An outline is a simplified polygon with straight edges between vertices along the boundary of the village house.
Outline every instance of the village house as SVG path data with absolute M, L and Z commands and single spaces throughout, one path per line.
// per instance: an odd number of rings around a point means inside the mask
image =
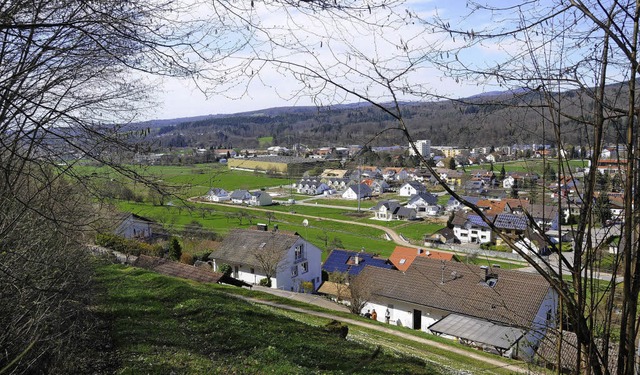
M 392 200 L 387 201 L 381 201 L 375 206 L 369 209 L 374 212 L 374 219 L 379 220 L 391 221 L 392 220 L 416 220 L 416 210 L 412 208 L 409 208 L 401 206 L 398 201 Z
M 263 191 L 256 191 L 250 193 L 250 197 L 247 203 L 252 206 L 267 206 L 273 204 L 272 198 L 267 192 Z
M 472 267 L 465 264 L 421 257 L 416 257 L 406 272 L 367 266 L 358 277 L 363 277 L 371 289 L 371 298 L 362 311 L 373 310 L 379 311 L 378 320 L 384 321 L 387 308 L 390 316 L 389 323 L 432 333 L 458 340 L 469 345 L 494 351 L 502 355 L 531 360 L 537 347 L 548 329 L 555 327 L 558 301 L 557 295 L 545 280 L 538 274 L 484 267 Z
M 446 205 L 445 210 L 451 212 L 451 211 L 464 210 L 469 210 L 469 208 L 468 207 L 464 205 L 454 197 L 450 197 Z M 479 197 L 463 196 L 462 196 L 460 198 L 474 205 L 481 199 Z
M 448 227 L 446 227 L 439 230 L 432 234 L 426 234 L 424 238 L 424 246 L 435 247 L 442 245 L 454 244 L 459 242 L 455 236 L 453 229 Z
M 272 231 L 239 229 L 231 231 L 227 234 L 217 250 L 210 254 L 209 258 L 213 261 L 213 270 L 221 273 L 221 267 L 226 264 L 232 268 L 232 277 L 251 284 L 258 284 L 270 271 L 274 272 L 270 283 L 272 288 L 299 292 L 303 292 L 303 282 L 310 282 L 314 292 L 321 283 L 321 258 L 322 250 L 309 242 L 296 233 L 286 233 L 279 231 Z
M 343 199 L 352 200 L 363 199 L 372 197 L 372 191 L 370 187 L 365 184 L 361 183 L 359 184 L 355 184 L 350 186 L 343 192 L 342 197 Z
M 423 192 L 411 196 L 405 206 L 405 207 L 415 209 L 417 214 L 417 217 L 432 216 L 438 215 L 441 211 L 441 207 L 438 203 L 438 198 L 434 195 L 428 192 Z
M 115 228 L 113 232 L 115 235 L 129 239 L 144 240 L 151 239 L 156 234 L 153 227 L 159 229 L 159 225 L 151 220 L 132 213 L 125 213 L 121 215 L 117 215 L 115 222 Z
M 515 240 L 523 235 L 529 226 L 529 221 L 526 216 L 507 213 L 502 213 L 495 216 L 493 223 L 497 232 L 498 233 Z M 495 238 L 496 245 L 501 245 L 503 241 L 500 236 L 496 235 Z
M 467 214 L 462 211 L 456 211 L 451 222 L 455 236 L 460 243 L 491 243 L 493 240 L 493 234 L 489 225 L 485 222 L 477 214 Z
M 427 191 L 426 186 L 417 181 L 409 181 L 404 184 L 399 188 L 398 193 L 399 196 L 408 197 L 421 193 L 426 193 Z
M 238 189 L 240 190 L 235 190 L 230 194 L 231 203 L 238 204 L 248 204 L 248 202 L 251 198 L 251 194 L 248 190 Z
M 225 190 L 221 188 L 210 188 L 206 195 L 203 197 L 207 200 L 211 202 L 222 202 L 231 200 L 231 197 L 229 193 Z

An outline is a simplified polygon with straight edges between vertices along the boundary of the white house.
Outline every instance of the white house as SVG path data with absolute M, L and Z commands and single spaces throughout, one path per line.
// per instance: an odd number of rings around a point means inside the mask
M 231 200 L 231 197 L 229 193 L 225 190 L 221 188 L 211 188 L 207 193 L 204 198 L 212 202 L 220 202 L 227 201 Z
M 238 229 L 230 232 L 224 239 L 218 249 L 208 257 L 213 260 L 213 270 L 220 272 L 222 265 L 225 264 L 231 267 L 233 277 L 251 284 L 259 284 L 266 276 L 265 269 L 270 269 L 274 274 L 271 279 L 271 287 L 284 290 L 303 292 L 303 282 L 310 282 L 314 292 L 321 283 L 321 250 L 298 235 L 276 231 Z
M 483 221 L 478 215 L 472 214 L 468 215 L 462 211 L 456 211 L 453 219 L 451 222 L 455 237 L 462 243 L 487 243 L 492 242 L 492 232 L 488 224 Z
M 150 220 L 132 213 L 127 213 L 119 216 L 116 219 L 116 225 L 114 230 L 114 234 L 129 239 L 146 239 L 151 238 L 154 234 L 153 227 L 155 223 Z
M 232 203 L 236 204 L 240 204 L 247 203 L 251 199 L 251 195 L 249 191 L 240 189 L 242 190 L 236 190 L 231 193 L 230 198 Z
M 353 200 L 366 198 L 371 197 L 372 193 L 371 189 L 368 185 L 360 183 L 361 184 L 355 184 L 350 186 L 343 192 L 342 197 L 344 199 Z
M 272 198 L 267 192 L 261 191 L 250 192 L 250 197 L 248 201 L 248 204 L 252 206 L 267 206 L 272 204 Z
M 374 218 L 378 220 L 383 220 L 387 221 L 396 220 L 414 220 L 416 217 L 416 210 L 412 208 L 403 207 L 396 201 L 393 200 L 389 201 L 380 201 L 376 206 L 371 208 L 374 213 Z
M 421 182 L 415 181 L 409 181 L 402 185 L 398 191 L 399 196 L 409 197 L 415 195 L 415 194 L 424 193 L 427 191 L 425 186 L 420 183 Z
M 321 182 L 320 178 L 304 178 L 298 182 L 295 186 L 299 194 L 316 195 L 324 194 L 324 193 L 332 188 L 323 182 Z
M 494 351 L 500 354 L 530 360 L 548 328 L 556 327 L 557 295 L 550 286 L 540 275 L 517 271 L 476 267 L 465 264 L 421 257 L 417 257 L 405 272 L 366 266 L 360 275 L 372 289 L 372 295 L 362 311 L 376 310 L 379 321 L 385 321 L 386 311 L 389 310 L 389 323 L 424 331 L 459 340 L 470 345 Z
M 441 207 L 437 204 L 438 198 L 432 194 L 428 192 L 420 193 L 411 196 L 408 201 L 405 207 L 415 209 L 418 217 L 429 216 L 433 216 L 437 215 L 441 211 Z
M 502 182 L 503 188 L 506 189 L 510 189 L 515 185 L 515 181 L 514 177 L 510 176 L 506 176 Z

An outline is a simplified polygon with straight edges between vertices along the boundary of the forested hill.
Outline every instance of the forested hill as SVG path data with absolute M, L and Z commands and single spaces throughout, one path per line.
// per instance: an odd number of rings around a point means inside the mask
M 380 109 L 368 104 L 356 104 L 331 107 L 285 107 L 227 115 L 203 116 L 191 118 L 159 121 L 143 124 L 152 128 L 150 135 L 161 147 L 258 147 L 260 137 L 273 137 L 272 145 L 289 146 L 300 143 L 314 147 L 359 144 L 372 141 L 371 145 L 390 145 L 407 143 L 398 130 L 385 130 L 399 127 L 397 121 Z M 433 145 L 452 145 L 464 147 L 534 143 L 555 144 L 553 125 L 549 120 L 548 109 L 540 107 L 544 102 L 538 92 L 520 90 L 518 91 L 484 94 L 462 100 L 414 103 L 402 103 L 403 118 L 415 139 L 430 139 Z M 573 117 L 587 116 L 593 105 L 591 98 L 571 90 L 561 95 L 562 108 Z M 565 142 L 580 146 L 585 140 L 583 125 L 565 117 L 560 124 Z M 608 89 L 616 99 L 621 100 L 619 87 Z M 605 140 L 613 143 L 615 132 L 612 128 Z

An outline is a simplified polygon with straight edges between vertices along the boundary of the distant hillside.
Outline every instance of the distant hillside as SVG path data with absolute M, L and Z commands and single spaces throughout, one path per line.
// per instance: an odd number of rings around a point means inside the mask
M 366 103 L 327 107 L 281 107 L 228 115 L 214 115 L 170 120 L 154 121 L 138 125 L 152 129 L 150 136 L 160 147 L 257 147 L 259 137 L 273 137 L 273 145 L 290 146 L 299 142 L 313 147 L 358 144 L 372 141 L 372 145 L 403 145 L 407 143 L 398 130 L 386 130 L 398 127 L 396 121 L 379 109 Z M 456 101 L 402 103 L 403 115 L 406 123 L 415 139 L 430 139 L 433 145 L 451 145 L 465 147 L 531 143 L 555 144 L 553 128 L 546 112 L 540 105 L 544 103 L 538 92 L 521 89 L 511 91 L 487 93 Z M 576 117 L 589 116 L 588 111 L 594 104 L 587 95 L 570 91 L 558 97 L 562 102 L 564 110 Z M 585 140 L 585 129 L 577 121 L 564 118 L 561 124 L 566 143 L 581 145 Z M 612 98 L 621 99 L 620 85 L 609 89 Z M 614 128 L 605 140 L 616 141 Z

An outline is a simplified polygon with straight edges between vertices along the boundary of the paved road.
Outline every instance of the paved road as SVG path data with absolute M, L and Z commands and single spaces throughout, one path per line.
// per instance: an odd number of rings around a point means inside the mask
M 251 302 L 302 313 L 335 320 L 352 325 L 358 326 L 396 336 L 404 339 L 413 341 L 427 346 L 436 348 L 471 358 L 478 361 L 486 363 L 497 368 L 501 368 L 516 373 L 531 373 L 531 370 L 527 369 L 524 363 L 522 367 L 512 364 L 508 364 L 496 358 L 492 358 L 480 355 L 473 352 L 426 339 L 393 329 L 389 328 L 384 325 L 370 323 L 359 320 L 334 315 L 330 313 L 319 312 L 302 308 L 279 304 L 274 302 L 251 298 L 230 294 L 231 296 Z M 329 301 L 323 298 L 308 294 L 294 293 L 262 287 L 254 287 L 254 289 L 296 300 L 306 302 L 338 311 L 348 311 L 345 307 Z

